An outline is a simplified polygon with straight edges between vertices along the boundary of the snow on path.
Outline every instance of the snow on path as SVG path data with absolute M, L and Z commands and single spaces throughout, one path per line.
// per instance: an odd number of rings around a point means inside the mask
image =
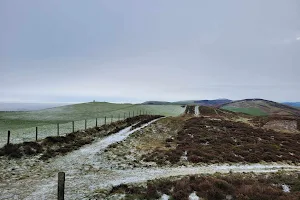
M 30 178 L 23 180 L 19 180 L 14 182 L 9 185 L 5 186 L 0 184 L 0 199 L 56 199 L 56 197 L 49 197 L 47 196 L 50 190 L 54 194 L 52 189 L 57 187 L 57 182 L 56 177 L 58 172 L 61 171 L 65 172 L 67 176 L 71 177 L 73 176 L 78 178 L 85 174 L 92 168 L 92 171 L 102 169 L 110 168 L 109 163 L 103 163 L 101 159 L 101 153 L 110 145 L 123 140 L 127 137 L 134 132 L 139 130 L 162 118 L 159 118 L 145 124 L 131 131 L 132 125 L 116 133 L 99 140 L 89 145 L 87 145 L 75 151 L 71 152 L 64 156 L 57 157 L 49 160 L 49 163 L 42 163 L 40 167 L 41 167 L 41 176 L 34 178 Z M 41 177 L 45 177 L 44 179 Z
M 238 172 L 253 172 L 257 173 L 276 172 L 280 170 L 291 171 L 300 171 L 300 166 L 296 166 L 275 164 L 267 164 L 265 165 L 261 164 L 239 165 L 211 165 L 194 167 L 150 168 L 139 168 L 124 170 L 100 170 L 93 173 L 83 174 L 79 176 L 71 176 L 67 174 L 66 183 L 66 199 L 88 199 L 87 196 L 91 192 L 100 188 L 110 188 L 122 184 L 145 182 L 145 181 L 160 178 L 165 178 L 175 176 L 202 174 L 212 174 L 217 172 L 221 173 Z M 48 183 L 45 188 L 44 185 L 25 199 L 50 199 L 55 198 L 57 188 L 56 184 L 52 185 Z M 51 182 L 56 183 L 56 178 Z
M 240 164 L 232 165 L 225 164 L 221 165 L 212 165 L 189 167 L 173 167 L 151 168 L 140 168 L 125 170 L 113 170 L 114 172 L 118 172 L 121 176 L 116 180 L 110 180 L 106 182 L 103 186 L 111 184 L 112 185 L 119 185 L 125 183 L 131 183 L 142 182 L 153 179 L 174 176 L 184 175 L 203 174 L 213 174 L 217 172 L 220 173 L 227 173 L 231 172 L 235 173 L 240 172 L 254 172 L 258 173 L 271 172 L 275 172 L 283 169 L 287 171 L 291 171 L 300 170 L 300 166 L 293 166 L 285 164 L 282 165 L 273 163 L 275 164 L 254 164 L 244 165 Z
M 199 116 L 200 115 L 199 110 L 199 106 L 195 106 L 195 116 Z
M 232 165 L 225 164 L 221 165 L 208 165 L 192 167 L 174 167 L 152 168 L 138 168 L 122 170 L 111 169 L 111 163 L 103 163 L 102 156 L 103 151 L 110 145 L 123 140 L 131 134 L 145 127 L 158 120 L 158 118 L 136 129 L 132 130 L 128 127 L 120 131 L 101 140 L 95 142 L 90 145 L 85 146 L 64 156 L 58 157 L 50 160 L 51 162 L 42 166 L 44 174 L 48 173 L 44 179 L 40 177 L 21 180 L 2 188 L 0 199 L 37 199 L 41 200 L 46 199 L 56 199 L 57 191 L 57 172 L 62 171 L 66 172 L 66 199 L 89 199 L 87 196 L 97 189 L 102 188 L 107 188 L 124 183 L 135 183 L 160 178 L 183 175 L 198 174 L 212 174 L 216 172 L 224 173 L 235 172 L 275 172 L 283 169 L 287 171 L 300 171 L 300 166 L 289 165 L 285 164 L 254 164 L 244 165 L 240 164 Z
M 98 168 L 101 166 L 102 167 L 107 167 L 107 165 L 103 165 L 100 155 L 109 145 L 122 141 L 128 137 L 131 134 L 155 122 L 160 119 L 156 119 L 149 122 L 133 130 L 131 130 L 132 126 L 123 129 L 117 133 L 111 135 L 92 144 L 84 147 L 67 155 L 68 156 L 58 157 L 55 161 L 51 162 L 49 167 L 58 169 L 66 172 L 72 169 L 72 173 L 75 173 L 74 168 L 78 168 L 81 169 L 82 166 L 90 166 Z

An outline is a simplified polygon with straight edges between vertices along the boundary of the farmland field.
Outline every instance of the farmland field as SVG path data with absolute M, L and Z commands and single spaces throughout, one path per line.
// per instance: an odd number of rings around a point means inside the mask
M 268 114 L 264 112 L 261 109 L 257 108 L 240 108 L 227 106 L 223 106 L 225 107 L 222 107 L 222 109 L 231 111 L 236 112 L 244 113 L 247 114 L 255 116 L 264 116 Z
M 104 117 L 107 116 L 107 122 L 116 121 L 120 118 L 128 117 L 130 112 L 130 116 L 142 113 L 155 114 L 167 116 L 176 116 L 182 114 L 185 109 L 178 105 L 151 105 L 129 104 L 117 104 L 102 102 L 94 102 L 88 103 L 70 105 L 36 111 L 28 111 L 24 112 L 20 111 L 8 112 L 0 112 L 0 147 L 6 142 L 7 132 L 9 129 L 11 132 L 11 141 L 14 143 L 34 140 L 35 136 L 35 127 L 38 126 L 39 137 L 52 136 L 57 135 L 57 124 L 59 123 L 59 129 L 60 135 L 72 132 L 72 121 L 75 121 L 75 130 L 82 130 L 85 126 L 85 119 L 87 119 L 87 128 L 94 127 L 96 124 L 96 117 L 98 125 L 104 124 Z

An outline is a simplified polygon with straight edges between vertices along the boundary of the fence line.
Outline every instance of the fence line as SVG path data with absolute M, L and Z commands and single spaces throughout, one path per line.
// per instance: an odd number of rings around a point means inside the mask
M 6 144 L 15 143 L 20 143 L 24 142 L 37 141 L 45 138 L 49 136 L 64 136 L 69 133 L 79 131 L 85 130 L 89 128 L 92 128 L 108 124 L 107 117 L 101 118 L 98 117 L 94 119 L 87 119 L 81 120 L 62 123 L 50 124 L 43 125 L 39 126 L 13 130 L 8 130 L 7 137 L 4 135 L 0 135 L 0 148 Z M 127 115 L 124 111 L 123 121 L 124 119 L 140 115 L 145 115 L 145 112 L 140 110 L 139 112 L 128 112 Z M 122 120 L 121 119 L 121 115 L 119 112 L 116 116 L 111 115 L 110 123 Z M 136 115 L 133 114 L 136 113 Z

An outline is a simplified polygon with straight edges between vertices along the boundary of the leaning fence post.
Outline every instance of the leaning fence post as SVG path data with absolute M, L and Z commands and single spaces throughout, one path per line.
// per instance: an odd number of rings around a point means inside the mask
M 37 142 L 38 139 L 38 127 L 36 127 L 36 137 L 35 138 Z
M 65 173 L 63 172 L 59 172 L 58 175 L 58 200 L 64 200 L 64 196 L 65 180 Z
M 105 126 L 106 124 L 106 115 L 105 117 Z
M 7 144 L 11 143 L 10 142 L 10 131 L 8 131 Z
M 57 136 L 59 136 L 59 122 L 57 125 Z
M 85 131 L 87 128 L 87 120 L 85 118 Z
M 74 129 L 74 121 L 72 121 L 72 132 L 74 133 L 75 132 Z
M 98 122 L 96 117 L 96 127 L 98 127 Z

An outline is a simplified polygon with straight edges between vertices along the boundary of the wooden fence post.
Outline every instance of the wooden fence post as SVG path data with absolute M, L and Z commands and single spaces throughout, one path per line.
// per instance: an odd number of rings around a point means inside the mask
M 85 131 L 87 128 L 87 120 L 85 118 Z
M 7 145 L 10 144 L 10 131 L 8 131 L 7 144 Z
M 134 110 L 133 112 L 133 118 L 134 116 Z
M 129 112 L 129 119 L 130 117 L 130 110 Z
M 58 200 L 64 200 L 64 196 L 65 180 L 65 173 L 63 172 L 59 172 L 58 175 Z
M 59 136 L 59 122 L 57 125 L 57 136 Z
M 96 117 L 96 127 L 98 127 L 98 122 Z
M 120 113 L 118 116 L 118 121 L 120 121 Z
M 36 127 L 36 137 L 35 138 L 37 142 L 38 139 L 38 127 Z
M 74 129 L 74 121 L 72 121 L 72 132 L 74 133 L 75 132 Z
M 111 118 L 111 122 L 112 124 L 113 117 L 112 115 Z
M 106 124 L 106 115 L 105 117 L 105 126 Z
M 124 113 L 124 121 L 126 118 L 126 113 Z

